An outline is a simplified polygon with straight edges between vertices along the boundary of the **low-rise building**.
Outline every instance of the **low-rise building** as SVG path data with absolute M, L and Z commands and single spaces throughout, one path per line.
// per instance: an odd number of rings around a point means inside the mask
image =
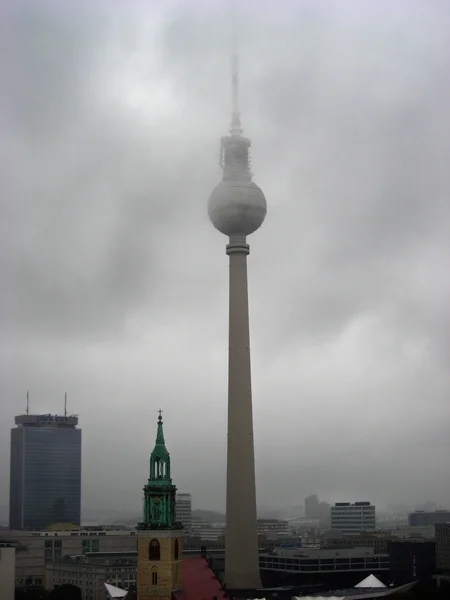
M 82 530 L 78 531 L 5 531 L 0 533 L 0 543 L 7 543 L 15 547 L 16 552 L 15 571 L 16 586 L 20 587 L 26 584 L 44 585 L 44 572 L 46 563 L 60 560 L 66 556 L 79 555 L 97 552 L 118 552 L 135 551 L 137 547 L 136 530 L 126 531 L 113 531 L 97 530 L 91 531 Z
M 137 552 L 121 553 L 114 552 L 108 553 L 97 552 L 84 555 L 67 557 L 61 560 L 47 562 L 45 569 L 45 589 L 52 590 L 56 585 L 69 584 L 78 586 L 81 590 L 83 600 L 106 600 L 105 583 L 127 590 L 136 589 L 137 559 Z

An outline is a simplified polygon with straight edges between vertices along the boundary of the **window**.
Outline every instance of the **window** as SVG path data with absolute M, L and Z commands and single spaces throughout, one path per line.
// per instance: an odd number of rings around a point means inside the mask
M 179 543 L 178 538 L 176 538 L 174 544 L 174 559 L 177 560 L 179 559 Z
M 157 572 L 155 567 L 153 567 L 152 572 L 152 585 L 156 586 L 157 585 L 158 575 L 157 577 Z
M 158 540 L 156 539 L 151 540 L 151 541 L 149 545 L 149 560 L 160 560 L 160 544 Z

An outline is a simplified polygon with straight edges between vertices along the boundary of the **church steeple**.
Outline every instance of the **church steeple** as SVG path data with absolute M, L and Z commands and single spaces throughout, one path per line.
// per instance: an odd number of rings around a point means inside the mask
M 182 528 L 180 524 L 176 522 L 175 503 L 176 495 L 176 486 L 172 484 L 170 464 L 170 455 L 166 447 L 163 429 L 162 412 L 160 409 L 157 424 L 157 432 L 155 445 L 150 457 L 150 472 L 148 481 L 144 488 L 144 520 L 138 524 L 138 529 L 177 529 Z
M 148 481 L 144 488 L 144 508 L 143 521 L 137 525 L 138 541 L 138 568 L 137 572 L 138 594 L 139 600 L 173 600 L 173 591 L 181 588 L 182 535 L 183 531 L 181 523 L 176 522 L 176 487 L 172 482 L 170 471 L 170 456 L 165 444 L 162 416 L 160 409 L 157 425 L 157 432 L 155 445 L 150 457 L 150 472 Z
M 155 446 L 150 458 L 150 474 L 148 482 L 148 485 L 163 486 L 171 485 L 172 481 L 170 471 L 170 455 L 166 448 L 163 429 L 162 412 L 163 411 L 159 410 Z

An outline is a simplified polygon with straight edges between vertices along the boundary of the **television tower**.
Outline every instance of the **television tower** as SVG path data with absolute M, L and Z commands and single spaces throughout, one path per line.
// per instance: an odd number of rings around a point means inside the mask
M 247 257 L 250 251 L 246 238 L 261 226 L 266 216 L 266 200 L 262 191 L 252 180 L 249 151 L 251 143 L 249 139 L 242 136 L 239 103 L 239 81 L 236 24 L 233 18 L 232 78 L 232 115 L 229 135 L 221 139 L 221 164 L 223 171 L 222 181 L 213 189 L 208 202 L 208 214 L 213 226 L 230 239 L 225 251 L 229 258 L 229 345 L 228 368 L 228 413 L 225 572 L 224 580 L 228 589 L 261 589 L 257 524 L 253 428 L 247 273 Z

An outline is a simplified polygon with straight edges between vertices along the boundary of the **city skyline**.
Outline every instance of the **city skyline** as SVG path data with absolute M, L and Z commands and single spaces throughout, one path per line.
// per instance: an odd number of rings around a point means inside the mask
M 155 409 L 164 408 L 177 488 L 193 493 L 194 506 L 225 509 L 226 395 L 227 273 L 219 261 L 224 244 L 204 215 L 204 202 L 219 177 L 217 138 L 229 109 L 228 46 L 218 4 L 174 13 L 163 7 L 133 6 L 125 13 L 119 8 L 80 9 L 79 18 L 39 0 L 32 23 L 10 3 L 3 7 L 12 67 L 5 76 L 8 106 L 4 140 L 16 168 L 8 170 L 1 202 L 5 232 L 0 238 L 0 273 L 5 293 L 1 307 L 0 389 L 4 407 L 0 429 L 0 477 L 9 482 L 9 433 L 15 416 L 23 412 L 28 388 L 31 413 L 61 413 L 67 390 L 69 411 L 79 414 L 83 435 L 83 506 L 117 508 L 133 501 L 140 511 L 139 489 L 152 441 L 148 436 Z M 252 135 L 255 178 L 271 202 L 271 225 L 254 235 L 250 265 L 253 389 L 257 496 L 260 505 L 289 506 L 313 492 L 328 502 L 367 499 L 380 507 L 390 502 L 419 504 L 433 497 L 442 507 L 450 504 L 450 484 L 447 476 L 449 393 L 447 311 L 449 284 L 445 258 L 448 254 L 448 91 L 443 82 L 449 66 L 446 48 L 450 18 L 447 4 L 436 1 L 414 10 L 401 1 L 395 9 L 386 0 L 370 5 L 343 2 L 339 12 L 305 3 L 276 12 L 249 2 L 243 16 L 244 87 L 242 101 L 246 130 Z M 8 487 L 0 492 L 0 506 L 8 506 Z M 121 490 L 115 486 L 117 468 L 121 473 Z

